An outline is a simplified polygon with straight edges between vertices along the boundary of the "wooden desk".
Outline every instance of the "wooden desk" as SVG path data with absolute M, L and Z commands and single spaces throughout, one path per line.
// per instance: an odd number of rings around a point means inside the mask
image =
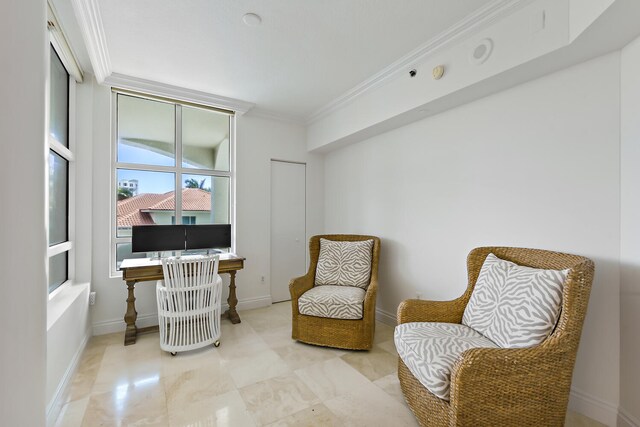
M 124 341 L 124 345 L 128 345 L 135 344 L 138 332 L 144 332 L 152 330 L 157 330 L 157 326 L 138 329 L 135 324 L 137 317 L 137 313 L 135 307 L 135 300 L 134 289 L 137 282 L 155 281 L 163 279 L 162 263 L 159 259 L 141 258 L 136 259 L 124 259 L 120 267 L 123 273 L 123 279 L 126 283 L 128 289 L 127 308 L 124 318 L 126 325 L 126 329 Z M 229 294 L 227 301 L 229 306 L 228 310 L 221 317 L 228 318 L 233 324 L 240 323 L 241 320 L 236 310 L 237 300 L 236 293 L 235 276 L 237 271 L 243 269 L 245 258 L 232 254 L 221 254 L 219 264 L 219 273 L 227 273 L 230 275 Z

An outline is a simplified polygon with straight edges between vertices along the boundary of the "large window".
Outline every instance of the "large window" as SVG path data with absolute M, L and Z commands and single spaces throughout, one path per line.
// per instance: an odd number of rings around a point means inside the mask
M 146 257 L 145 253 L 135 254 L 131 252 L 131 226 L 140 225 L 192 224 L 227 224 L 231 222 L 231 195 L 233 124 L 233 113 L 149 96 L 114 90 L 114 167 L 113 171 L 114 193 L 114 213 L 112 235 L 113 273 L 118 270 L 123 259 L 135 257 Z
M 50 293 L 70 279 L 70 269 L 72 242 L 69 222 L 70 208 L 70 166 L 73 160 L 72 147 L 69 134 L 70 89 L 74 83 L 53 46 L 50 46 L 50 70 L 48 119 L 49 123 L 48 134 L 49 153 L 48 158 L 48 206 L 49 210 L 48 257 L 48 288 Z

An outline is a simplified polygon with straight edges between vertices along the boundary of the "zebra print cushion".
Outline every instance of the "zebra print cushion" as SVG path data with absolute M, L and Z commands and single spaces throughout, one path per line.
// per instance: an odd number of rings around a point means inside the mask
M 363 316 L 363 303 L 365 295 L 365 291 L 357 287 L 325 285 L 311 288 L 300 297 L 298 301 L 298 309 L 300 314 L 327 318 L 344 319 L 361 319 Z
M 333 241 L 321 238 L 320 241 L 320 250 L 315 279 L 315 285 L 328 285 L 355 286 L 366 289 L 370 281 L 372 256 L 373 240 L 359 241 L 350 242 L 346 241 Z
M 563 285 L 570 270 L 550 270 L 536 269 L 519 265 L 499 258 L 489 253 L 482 267 L 472 295 L 463 315 L 462 323 L 474 329 L 504 348 L 523 348 L 537 345 L 546 339 L 556 325 L 562 306 Z
M 472 348 L 497 348 L 494 343 L 479 333 L 466 326 L 458 324 L 420 322 L 418 323 L 407 323 L 399 325 L 395 328 L 394 339 L 398 355 L 416 378 L 432 393 L 441 399 L 449 400 L 451 371 L 456 361 L 463 352 Z

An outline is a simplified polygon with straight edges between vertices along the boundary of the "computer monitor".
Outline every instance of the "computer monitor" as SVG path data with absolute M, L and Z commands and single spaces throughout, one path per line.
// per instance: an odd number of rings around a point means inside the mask
M 227 248 L 231 247 L 231 224 L 214 224 L 212 225 L 186 225 L 186 249 L 208 249 Z
M 153 252 L 160 251 L 185 250 L 185 225 L 146 225 L 144 226 L 132 226 L 132 252 Z

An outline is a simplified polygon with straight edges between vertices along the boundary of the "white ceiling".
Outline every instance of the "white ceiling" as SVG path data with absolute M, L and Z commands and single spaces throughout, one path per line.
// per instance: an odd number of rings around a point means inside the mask
M 100 0 L 99 4 L 112 72 L 197 90 L 254 103 L 259 109 L 299 117 L 306 117 L 461 20 L 492 0 L 185 0 Z M 262 25 L 250 28 L 242 23 L 242 16 L 250 11 L 262 16 Z

